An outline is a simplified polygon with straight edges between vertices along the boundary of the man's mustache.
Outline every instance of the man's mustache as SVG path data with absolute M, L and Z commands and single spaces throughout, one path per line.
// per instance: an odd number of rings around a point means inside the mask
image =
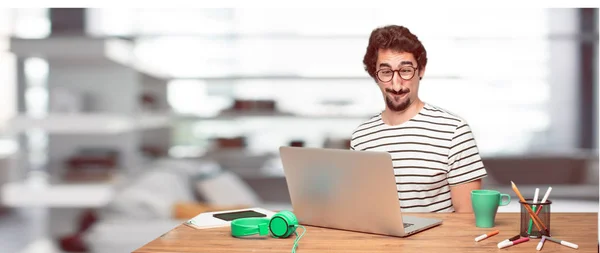
M 392 89 L 388 88 L 386 88 L 385 91 L 392 94 L 397 95 L 402 95 L 406 93 L 410 92 L 410 89 L 407 88 L 399 91 L 396 91 Z

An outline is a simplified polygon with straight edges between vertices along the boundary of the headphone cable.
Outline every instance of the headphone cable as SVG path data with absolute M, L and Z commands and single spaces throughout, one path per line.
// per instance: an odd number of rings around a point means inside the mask
M 294 232 L 296 236 L 293 247 L 291 253 L 296 253 L 296 249 L 298 245 L 299 240 L 300 240 L 306 231 L 305 227 L 301 225 L 298 225 L 299 228 L 300 226 L 303 230 L 303 231 L 298 237 L 298 232 L 296 231 Z

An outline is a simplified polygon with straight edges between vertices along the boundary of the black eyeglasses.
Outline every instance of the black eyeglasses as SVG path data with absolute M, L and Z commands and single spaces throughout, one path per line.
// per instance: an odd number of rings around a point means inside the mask
M 398 72 L 399 76 L 404 80 L 411 80 L 414 76 L 416 72 L 417 68 L 410 66 L 404 66 L 397 70 L 387 69 L 381 69 L 376 72 L 376 75 L 378 79 L 382 82 L 388 82 L 392 80 L 395 72 Z

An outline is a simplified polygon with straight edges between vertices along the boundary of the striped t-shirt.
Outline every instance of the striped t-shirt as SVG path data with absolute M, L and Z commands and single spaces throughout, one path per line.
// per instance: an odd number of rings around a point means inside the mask
M 352 135 L 351 143 L 351 149 L 362 151 L 387 151 L 392 156 L 399 201 L 403 212 L 454 212 L 451 200 L 450 187 L 485 177 L 487 173 L 480 156 L 473 133 L 465 120 L 438 107 L 426 103 L 417 115 L 406 122 L 395 126 L 391 126 L 384 123 L 380 113 L 358 126 Z

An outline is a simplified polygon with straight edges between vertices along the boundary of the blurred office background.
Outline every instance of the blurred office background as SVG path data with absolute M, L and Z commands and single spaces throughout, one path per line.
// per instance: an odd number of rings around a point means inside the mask
M 428 51 L 429 61 L 419 94 L 423 99 L 461 115 L 471 124 L 489 174 L 483 186 L 513 195 L 514 201 L 499 212 L 518 211 L 517 198 L 510 188 L 511 179 L 528 198 L 539 188 L 541 197 L 551 185 L 554 211 L 577 212 L 598 212 L 598 9 L 413 9 L 383 8 L 369 9 L 0 9 L 0 244 L 5 252 L 130 252 L 201 211 L 247 206 L 260 206 L 274 209 L 291 208 L 278 154 L 279 145 L 346 148 L 353 129 L 384 107 L 380 92 L 361 64 L 371 30 L 387 24 L 405 25 L 421 39 Z

